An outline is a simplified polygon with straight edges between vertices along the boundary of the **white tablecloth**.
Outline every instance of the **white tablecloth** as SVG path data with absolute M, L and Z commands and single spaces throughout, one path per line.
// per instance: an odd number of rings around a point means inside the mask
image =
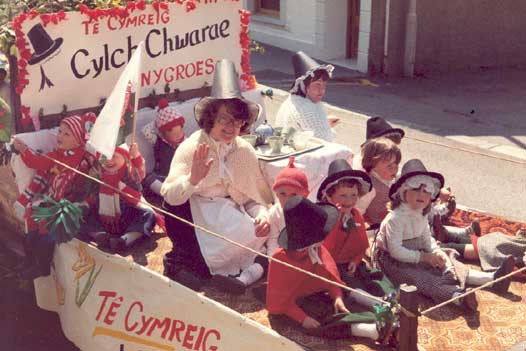
M 302 170 L 306 173 L 309 183 L 310 193 L 308 198 L 312 201 L 316 201 L 316 196 L 318 189 L 322 182 L 327 176 L 329 165 L 333 160 L 340 159 L 346 159 L 351 165 L 354 154 L 347 146 L 340 144 L 324 142 L 324 147 L 295 156 L 295 167 Z M 282 169 L 288 165 L 289 158 L 272 161 L 267 161 L 259 160 L 260 167 L 265 178 L 271 188 L 277 176 Z

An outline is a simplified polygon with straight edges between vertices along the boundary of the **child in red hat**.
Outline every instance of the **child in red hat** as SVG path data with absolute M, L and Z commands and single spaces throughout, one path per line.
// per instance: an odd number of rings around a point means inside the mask
M 283 209 L 287 201 L 292 197 L 298 195 L 303 197 L 307 197 L 309 193 L 309 189 L 308 180 L 304 172 L 294 166 L 294 157 L 290 156 L 288 165 L 280 172 L 276 178 L 272 188 L 275 193 L 278 200 L 269 210 L 268 214 L 268 218 L 270 225 L 269 237 L 267 241 L 267 254 L 272 255 L 279 247 L 277 241 L 280 232 L 285 226 L 285 221 L 283 215 Z
M 137 144 L 130 145 L 130 151 L 118 146 L 111 159 L 102 161 L 100 180 L 106 185 L 101 185 L 98 197 L 98 211 L 94 211 L 82 230 L 87 232 L 90 236 L 94 237 L 100 247 L 109 246 L 112 251 L 119 251 L 129 246 L 134 242 L 144 236 L 149 236 L 156 222 L 156 216 L 152 208 L 139 202 L 142 198 L 142 192 L 141 182 L 144 177 L 144 160 L 139 152 Z
M 160 199 L 160 188 L 169 171 L 171 162 L 176 149 L 185 138 L 184 129 L 185 119 L 175 108 L 170 107 L 166 99 L 160 99 L 158 106 L 158 111 L 156 119 L 143 128 L 142 133 L 146 139 L 153 147 L 155 162 L 153 171 L 148 174 L 142 183 L 147 195 L 152 192 L 154 197 Z
M 37 171 L 31 182 L 18 198 L 14 206 L 25 212 L 27 238 L 25 247 L 27 259 L 23 274 L 26 278 L 35 278 L 50 275 L 50 264 L 53 257 L 55 243 L 53 236 L 43 224 L 35 221 L 32 216 L 34 207 L 42 201 L 42 196 L 46 195 L 57 201 L 65 199 L 84 207 L 87 213 L 88 205 L 87 200 L 89 193 L 84 177 L 73 171 L 51 160 L 54 159 L 87 174 L 94 166 L 96 162 L 95 158 L 85 150 L 85 146 L 87 138 L 87 133 L 97 117 L 92 112 L 81 116 L 76 115 L 64 118 L 60 123 L 57 136 L 57 145 L 55 149 L 44 156 L 32 150 L 21 140 L 15 137 L 13 141 L 14 147 L 20 154 L 22 160 L 27 167 Z

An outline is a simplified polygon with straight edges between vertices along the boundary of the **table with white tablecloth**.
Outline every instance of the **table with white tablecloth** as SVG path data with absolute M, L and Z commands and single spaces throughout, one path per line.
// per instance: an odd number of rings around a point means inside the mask
M 319 187 L 327 175 L 329 166 L 331 162 L 337 159 L 345 159 L 352 165 L 353 152 L 345 145 L 333 143 L 323 142 L 323 147 L 307 152 L 295 156 L 295 167 L 304 171 L 308 179 L 310 192 L 309 199 L 316 202 L 316 195 Z M 273 161 L 267 161 L 260 159 L 260 167 L 265 178 L 271 188 L 280 171 L 288 165 L 289 161 L 288 157 Z

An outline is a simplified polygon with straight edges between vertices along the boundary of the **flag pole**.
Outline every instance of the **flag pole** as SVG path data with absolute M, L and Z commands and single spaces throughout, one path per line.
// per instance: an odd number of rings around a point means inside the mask
M 132 116 L 132 125 L 131 144 L 135 144 L 136 124 L 138 112 L 138 105 L 141 87 L 141 80 L 142 62 L 142 58 L 144 42 L 145 41 L 141 41 L 136 49 L 141 51 L 139 52 L 140 58 L 138 68 L 137 79 L 137 83 L 135 89 L 134 106 L 134 110 Z

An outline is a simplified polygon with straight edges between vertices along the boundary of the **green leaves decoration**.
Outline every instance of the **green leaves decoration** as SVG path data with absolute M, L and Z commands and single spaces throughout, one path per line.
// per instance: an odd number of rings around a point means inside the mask
M 80 227 L 80 223 L 82 216 L 82 211 L 80 207 L 66 199 L 63 199 L 56 201 L 48 196 L 43 196 L 44 201 L 37 206 L 33 207 L 33 211 L 32 216 L 35 221 L 39 223 L 44 223 L 45 226 L 49 231 L 57 244 L 68 242 L 78 235 Z

